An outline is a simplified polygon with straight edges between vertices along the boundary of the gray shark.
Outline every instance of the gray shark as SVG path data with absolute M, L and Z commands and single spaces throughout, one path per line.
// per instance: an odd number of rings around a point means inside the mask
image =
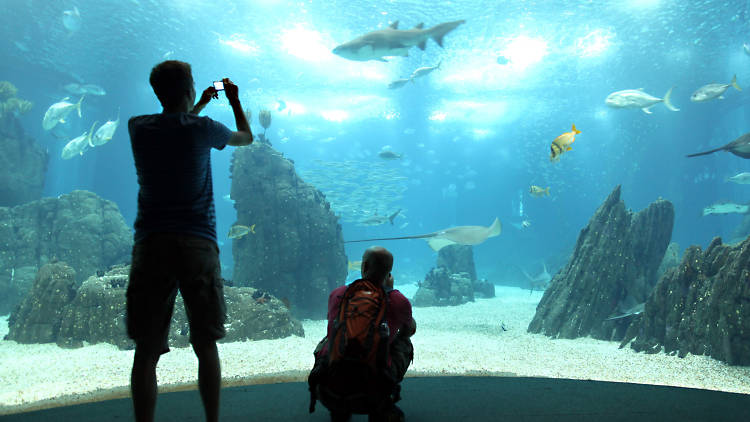
M 721 147 L 706 151 L 687 155 L 687 157 L 692 157 L 710 154 L 719 151 L 723 150 L 731 153 L 742 158 L 750 159 L 750 133 L 748 133 L 743 135 L 731 142 Z
M 552 277 L 548 272 L 545 263 L 543 263 L 543 271 L 538 275 L 533 277 L 526 272 L 525 270 L 521 269 L 522 272 L 526 277 L 529 281 L 530 294 L 535 290 L 545 290 L 551 281 Z
M 387 61 L 382 57 L 389 56 L 407 56 L 410 48 L 418 46 L 421 50 L 425 49 L 427 39 L 431 38 L 442 47 L 443 38 L 446 34 L 465 22 L 465 20 L 459 20 L 440 24 L 424 30 L 422 22 L 410 30 L 398 30 L 398 21 L 393 22 L 387 29 L 370 32 L 334 48 L 333 53 L 347 59 L 357 61 L 366 61 L 370 60 Z
M 608 318 L 605 320 L 612 320 L 625 318 L 634 315 L 640 314 L 644 311 L 645 307 L 645 303 L 639 303 L 619 314 Z

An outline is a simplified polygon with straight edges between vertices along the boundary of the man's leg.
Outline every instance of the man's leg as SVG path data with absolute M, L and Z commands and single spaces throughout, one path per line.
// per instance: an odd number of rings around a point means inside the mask
M 156 367 L 160 356 L 160 352 L 154 352 L 154 348 L 145 347 L 141 345 L 137 345 L 131 374 L 131 392 L 134 408 L 135 418 L 136 422 L 152 422 L 154 419 L 154 415 L 157 396 L 157 390 Z
M 216 342 L 212 340 L 202 340 L 193 342 L 193 348 L 199 361 L 198 381 L 200 394 L 203 402 L 207 422 L 217 422 L 219 415 L 219 408 L 221 381 L 221 375 L 220 362 Z

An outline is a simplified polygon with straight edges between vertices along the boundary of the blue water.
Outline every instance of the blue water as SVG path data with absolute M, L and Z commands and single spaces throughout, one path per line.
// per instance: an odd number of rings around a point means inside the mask
M 393 226 L 362 227 L 349 221 L 343 224 L 344 239 L 399 236 L 429 232 L 455 225 L 489 225 L 496 216 L 505 224 L 502 235 L 474 248 L 478 274 L 497 283 L 513 283 L 520 265 L 536 274 L 545 261 L 552 272 L 564 264 L 581 228 L 612 189 L 622 183 L 625 205 L 638 211 L 660 196 L 673 202 L 676 214 L 673 238 L 683 249 L 692 244 L 705 245 L 715 236 L 730 237 L 742 216 L 700 216 L 704 207 L 721 200 L 747 203 L 750 187 L 728 183 L 723 180 L 750 167 L 743 159 L 724 153 L 689 159 L 684 155 L 724 144 L 749 131 L 750 110 L 745 99 L 750 85 L 750 59 L 741 46 L 749 41 L 748 2 L 728 1 L 453 1 L 235 1 L 215 2 L 190 0 L 54 1 L 4 1 L 0 21 L 0 80 L 9 80 L 19 88 L 18 96 L 35 102 L 33 110 L 21 118 L 26 131 L 51 153 L 44 195 L 55 196 L 77 189 L 90 190 L 117 203 L 129 225 L 135 219 L 137 186 L 125 122 L 130 116 L 161 111 L 147 81 L 151 67 L 165 58 L 191 62 L 198 92 L 214 80 L 228 76 L 240 86 L 242 105 L 253 110 L 253 131 L 263 131 L 256 119 L 261 106 L 274 111 L 268 138 L 303 171 L 314 167 L 314 160 L 380 162 L 376 152 L 388 144 L 405 158 L 385 163 L 407 178 L 408 190 L 378 213 L 406 210 Z M 334 46 L 399 19 L 402 30 L 423 21 L 427 27 L 461 18 L 467 22 L 445 37 L 445 49 L 428 40 L 425 52 L 413 47 L 408 57 L 395 57 L 386 62 L 351 62 L 330 53 Z M 40 126 L 46 108 L 68 95 L 62 88 L 70 82 L 98 83 L 108 91 L 104 97 L 86 96 L 82 118 L 71 115 L 65 128 L 70 139 L 120 113 L 123 122 L 111 142 L 68 161 L 59 157 L 65 141 L 55 139 Z M 231 276 L 231 243 L 225 236 L 236 217 L 232 204 L 221 198 L 230 191 L 229 166 L 232 148 L 212 154 L 218 223 L 225 274 Z M 396 283 L 414 283 L 434 264 L 435 254 L 421 240 L 382 243 L 396 254 Z M 656 104 L 652 114 L 606 108 L 604 98 L 613 91 L 641 88 L 658 98 L 674 85 L 673 101 L 679 113 Z M 690 93 L 710 82 L 728 83 L 735 73 L 744 92 L 728 89 L 723 100 L 691 104 Z M 582 131 L 570 151 L 555 165 L 548 160 L 550 142 L 574 124 Z M 387 90 L 387 83 L 442 60 L 442 68 L 399 89 Z M 234 128 L 231 111 L 224 96 L 202 112 Z M 70 31 L 63 26 L 62 14 L 76 6 L 81 14 L 80 30 Z M 551 188 L 552 197 L 532 198 L 527 192 L 530 184 Z M 347 245 L 350 260 L 357 260 L 366 244 Z M 512 227 L 527 218 L 533 224 L 522 231 Z M 279 98 L 288 108 L 277 112 Z

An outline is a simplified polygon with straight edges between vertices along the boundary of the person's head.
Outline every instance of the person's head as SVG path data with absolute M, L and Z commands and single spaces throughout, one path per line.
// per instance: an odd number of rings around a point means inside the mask
M 195 99 L 194 81 L 193 81 L 190 64 L 181 61 L 169 60 L 158 64 L 152 69 L 149 81 L 156 95 L 164 109 L 177 109 L 186 107 L 192 107 Z
M 362 259 L 362 265 L 361 270 L 362 274 L 362 278 L 377 283 L 383 283 L 388 275 L 391 271 L 393 266 L 393 256 L 386 248 L 375 246 L 367 249 L 364 253 Z

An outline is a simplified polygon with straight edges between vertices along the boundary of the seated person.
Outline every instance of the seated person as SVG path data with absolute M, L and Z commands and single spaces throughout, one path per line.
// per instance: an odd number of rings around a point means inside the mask
M 393 255 L 383 247 L 370 247 L 363 255 L 361 268 L 362 278 L 350 284 L 334 289 L 329 296 L 328 326 L 327 335 L 317 346 L 315 352 L 315 365 L 310 375 L 309 380 L 312 401 L 310 411 L 314 411 L 315 400 L 319 398 L 331 413 L 331 421 L 349 421 L 352 413 L 367 413 L 370 421 L 403 421 L 403 412 L 394 404 L 399 400 L 400 384 L 413 357 L 413 348 L 410 338 L 416 331 L 416 323 L 412 316 L 411 304 L 403 294 L 393 288 L 393 278 L 391 274 Z M 352 323 L 356 317 L 366 318 L 363 332 L 378 331 L 384 341 L 373 341 L 372 336 L 364 343 L 371 344 L 372 351 L 360 348 L 358 357 L 352 357 L 352 350 L 361 344 L 350 330 L 357 322 Z M 360 307 L 356 315 L 345 311 L 357 298 L 357 289 L 373 297 L 383 294 L 382 307 L 372 304 L 372 308 Z M 379 330 L 366 330 L 376 323 Z M 335 349 L 343 343 L 345 344 L 338 353 Z M 341 338 L 345 335 L 350 336 L 345 343 Z M 367 316 L 362 317 L 362 308 Z

